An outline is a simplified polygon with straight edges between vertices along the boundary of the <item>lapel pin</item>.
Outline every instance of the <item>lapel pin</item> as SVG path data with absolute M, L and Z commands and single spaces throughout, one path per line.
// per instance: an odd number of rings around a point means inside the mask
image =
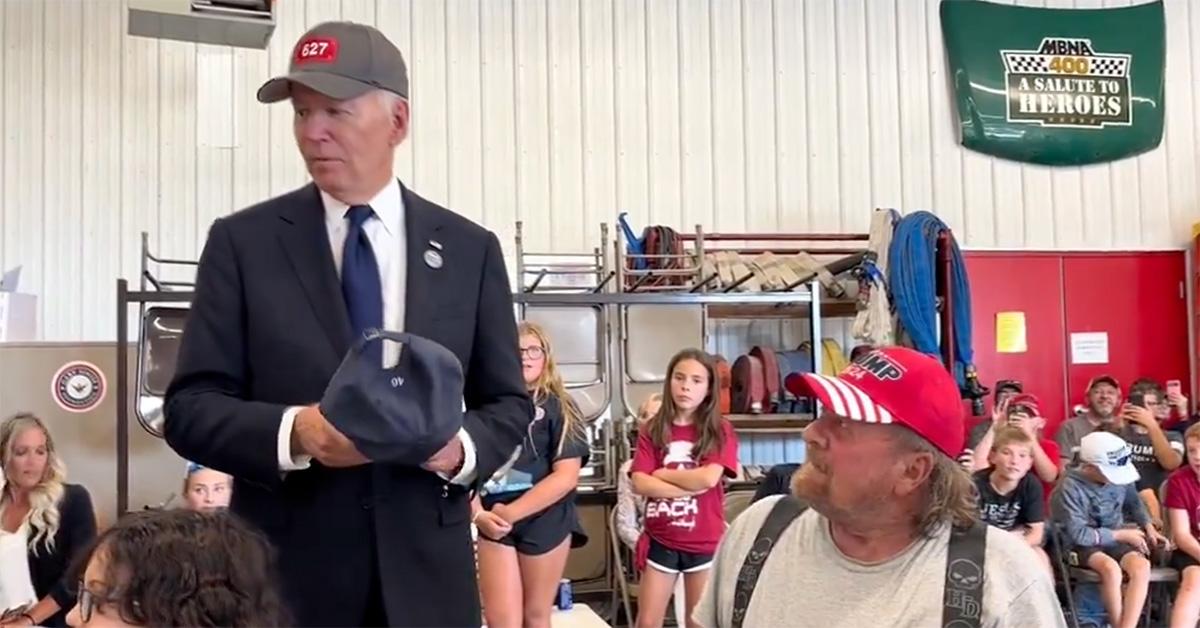
M 424 252 L 423 259 L 427 266 L 433 269 L 438 269 L 442 267 L 443 263 L 443 257 L 436 251 L 431 249 Z
M 433 240 L 429 240 L 429 245 L 433 248 L 439 251 L 443 250 L 443 245 L 439 241 Z

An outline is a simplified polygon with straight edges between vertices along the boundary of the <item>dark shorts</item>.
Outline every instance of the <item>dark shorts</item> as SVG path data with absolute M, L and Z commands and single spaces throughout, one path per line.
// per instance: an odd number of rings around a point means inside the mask
M 1195 558 L 1179 549 L 1175 549 L 1171 554 L 1169 563 L 1171 567 L 1177 570 L 1181 573 L 1186 569 L 1190 567 L 1200 567 L 1200 563 Z
M 559 503 L 542 512 L 527 518 L 515 524 L 509 534 L 500 539 L 493 539 L 480 533 L 480 537 L 501 544 L 513 547 L 521 554 L 530 556 L 544 554 L 556 548 L 569 536 L 571 540 L 570 548 L 577 548 L 586 544 L 588 539 L 577 519 L 573 505 Z M 485 501 L 485 506 L 490 507 Z
M 666 547 L 655 540 L 651 538 L 647 558 L 647 565 L 661 572 L 673 574 L 698 572 L 711 568 L 714 554 L 704 554 L 680 551 Z
M 1120 564 L 1121 560 L 1130 552 L 1140 553 L 1138 549 L 1131 545 L 1119 542 L 1111 545 L 1101 546 L 1077 546 L 1073 548 L 1070 553 L 1070 560 L 1072 565 L 1080 567 L 1088 567 L 1088 561 L 1093 554 L 1102 553 L 1107 555 Z

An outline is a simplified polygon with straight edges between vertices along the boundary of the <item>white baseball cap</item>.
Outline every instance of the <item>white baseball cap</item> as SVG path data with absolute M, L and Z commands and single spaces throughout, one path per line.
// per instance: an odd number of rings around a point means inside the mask
M 1132 462 L 1132 449 L 1126 441 L 1117 435 L 1104 431 L 1095 431 L 1084 436 L 1081 440 L 1079 456 L 1081 462 L 1095 465 L 1107 480 L 1116 485 L 1127 485 L 1135 482 L 1141 477 Z

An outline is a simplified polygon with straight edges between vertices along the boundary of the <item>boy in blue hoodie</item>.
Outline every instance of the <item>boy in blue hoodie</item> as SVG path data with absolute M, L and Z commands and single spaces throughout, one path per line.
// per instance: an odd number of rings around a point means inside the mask
M 1134 628 L 1143 609 L 1148 588 L 1150 566 L 1149 557 L 1151 547 L 1166 547 L 1167 541 L 1155 528 L 1135 488 L 1139 475 L 1132 463 L 1132 450 L 1128 443 L 1116 435 L 1105 431 L 1095 431 L 1083 437 L 1079 450 L 1079 466 L 1068 470 L 1053 498 L 1052 507 L 1056 519 L 1065 529 L 1067 550 L 1073 564 L 1090 568 L 1099 574 L 1102 600 L 1112 625 L 1117 628 Z M 1122 596 L 1122 572 L 1128 575 L 1128 583 Z

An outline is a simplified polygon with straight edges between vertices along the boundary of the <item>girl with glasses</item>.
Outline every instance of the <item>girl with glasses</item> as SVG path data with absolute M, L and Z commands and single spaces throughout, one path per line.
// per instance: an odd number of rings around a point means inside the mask
M 492 628 L 521 627 L 532 628 L 548 627 L 553 604 L 571 548 L 583 546 L 587 539 L 578 520 L 574 502 L 581 468 L 587 462 L 590 453 L 583 417 L 566 390 L 546 334 L 539 326 L 525 321 L 518 328 L 523 377 L 535 407 L 535 415 L 513 464 L 489 480 L 472 506 L 473 520 L 479 531 L 478 556 L 483 607 L 487 625 Z

